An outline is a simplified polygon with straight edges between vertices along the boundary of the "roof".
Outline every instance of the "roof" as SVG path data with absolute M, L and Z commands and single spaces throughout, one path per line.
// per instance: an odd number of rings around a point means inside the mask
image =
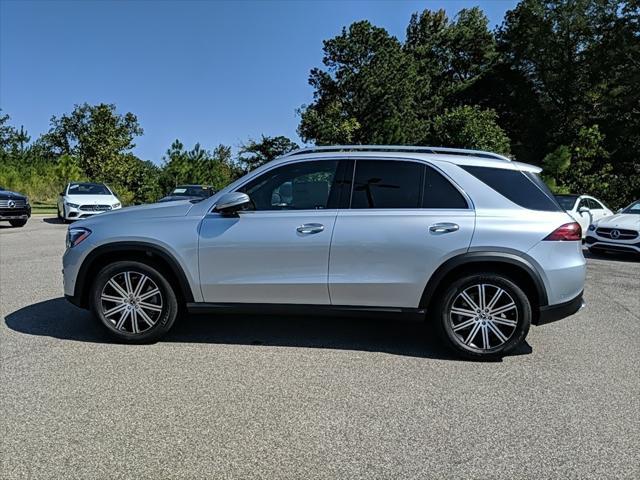
M 462 166 L 479 166 L 529 171 L 538 173 L 542 170 L 536 166 L 513 161 L 507 157 L 495 153 L 477 150 L 447 148 L 441 147 L 377 145 L 338 145 L 330 146 L 302 148 L 291 152 L 275 160 L 278 163 L 285 163 L 294 159 L 333 159 L 337 156 L 355 158 L 369 158 L 373 155 L 387 159 L 396 159 L 401 160 L 412 159 L 447 162 Z

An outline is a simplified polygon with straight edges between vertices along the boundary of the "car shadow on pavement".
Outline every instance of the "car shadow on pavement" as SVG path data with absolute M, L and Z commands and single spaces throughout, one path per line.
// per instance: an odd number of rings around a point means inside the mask
M 640 255 L 631 253 L 621 252 L 614 252 L 600 253 L 594 252 L 584 249 L 583 254 L 586 259 L 606 260 L 611 261 L 629 262 L 636 263 L 640 262 Z
M 209 343 L 213 344 L 292 347 L 351 350 L 447 360 L 461 360 L 443 346 L 428 322 L 401 319 L 320 317 L 316 316 L 303 317 L 263 315 L 218 315 L 214 316 L 190 315 L 179 318 L 172 330 L 159 342 Z M 56 298 L 25 307 L 5 316 L 5 323 L 11 330 L 30 335 L 46 336 L 67 340 L 97 343 L 115 343 L 106 331 L 89 312 L 75 307 L 62 298 Z M 526 342 L 509 356 L 530 354 L 533 350 Z
M 42 221 L 48 224 L 64 225 L 64 221 L 61 219 L 56 218 L 58 217 L 46 217 L 42 219 Z

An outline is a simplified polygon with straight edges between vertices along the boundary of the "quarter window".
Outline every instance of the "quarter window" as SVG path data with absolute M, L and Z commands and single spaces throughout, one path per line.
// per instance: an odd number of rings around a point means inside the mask
M 253 202 L 253 209 L 258 211 L 289 210 L 302 210 L 325 209 L 333 202 L 332 188 L 339 161 L 327 160 L 325 161 L 302 162 L 281 166 L 265 173 L 237 190 L 247 194 Z
M 534 173 L 508 169 L 473 166 L 463 166 L 462 168 L 473 175 L 487 185 L 514 203 L 524 208 L 533 210 L 544 211 L 561 211 L 561 208 L 543 181 Z

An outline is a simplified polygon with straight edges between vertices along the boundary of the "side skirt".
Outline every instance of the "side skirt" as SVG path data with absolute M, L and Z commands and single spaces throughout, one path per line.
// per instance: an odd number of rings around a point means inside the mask
M 294 304 L 271 304 L 241 303 L 210 303 L 196 302 L 187 304 L 188 312 L 194 314 L 241 314 L 266 315 L 311 316 L 362 317 L 400 317 L 405 318 L 412 317 L 418 320 L 425 320 L 425 310 L 417 308 L 385 307 L 357 306 L 316 305 Z

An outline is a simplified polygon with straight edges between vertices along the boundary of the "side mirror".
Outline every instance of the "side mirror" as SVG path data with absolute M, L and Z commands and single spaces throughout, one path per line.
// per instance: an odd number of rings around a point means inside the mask
M 232 192 L 222 195 L 221 197 L 217 202 L 213 211 L 224 215 L 234 215 L 252 202 L 247 194 L 239 192 Z
M 64 192 L 59 192 L 61 193 L 58 195 L 63 196 L 65 195 Z
M 580 207 L 579 209 L 579 213 L 588 213 L 590 212 L 589 208 L 585 207 Z

